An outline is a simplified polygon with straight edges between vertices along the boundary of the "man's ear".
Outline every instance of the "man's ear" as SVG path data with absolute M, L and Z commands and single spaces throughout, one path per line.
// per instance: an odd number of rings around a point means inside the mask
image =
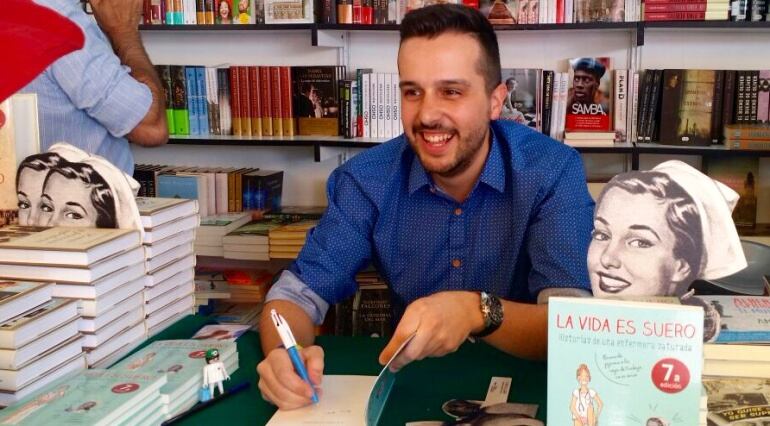
M 507 94 L 506 86 L 501 82 L 492 92 L 490 98 L 490 112 L 491 110 L 490 119 L 493 120 L 497 120 L 500 116 L 502 110 L 502 106 L 504 101 Z

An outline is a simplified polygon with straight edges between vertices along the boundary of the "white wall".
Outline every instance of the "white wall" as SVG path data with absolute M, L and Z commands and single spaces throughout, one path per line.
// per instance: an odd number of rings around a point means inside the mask
M 142 36 L 151 59 L 155 64 L 212 65 L 333 65 L 347 62 L 349 69 L 372 68 L 378 72 L 397 72 L 398 32 L 363 31 L 347 33 L 348 54 L 344 56 L 338 48 L 311 47 L 310 30 L 294 31 L 216 31 L 188 32 L 168 31 L 144 32 Z M 332 157 L 320 163 L 314 163 L 312 147 L 223 147 L 170 145 L 153 149 L 133 148 L 137 163 L 161 163 L 177 165 L 246 166 L 285 170 L 284 201 L 286 205 L 325 205 L 325 178 L 340 162 L 340 158 Z M 641 55 L 641 68 L 770 69 L 770 32 L 739 30 L 679 30 L 647 29 Z M 503 68 L 541 68 L 567 71 L 567 58 L 582 56 L 610 56 L 615 68 L 629 67 L 632 35 L 628 30 L 596 31 L 556 31 L 515 31 L 498 33 Z M 627 170 L 628 158 L 618 154 L 593 154 L 583 156 L 589 177 L 602 178 Z M 760 162 L 758 220 L 770 223 L 770 157 Z M 640 168 L 647 169 L 671 157 L 658 155 L 641 156 Z M 680 158 L 700 168 L 700 156 L 679 156 Z M 353 154 L 358 150 L 337 150 Z

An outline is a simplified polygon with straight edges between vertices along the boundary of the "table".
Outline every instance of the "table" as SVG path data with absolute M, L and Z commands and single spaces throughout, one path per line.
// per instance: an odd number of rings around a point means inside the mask
M 441 358 L 432 358 L 410 364 L 400 372 L 380 422 L 381 425 L 404 425 L 407 421 L 430 420 L 452 420 L 441 411 L 442 403 L 452 398 L 473 399 L 484 399 L 492 376 L 513 377 L 509 401 L 535 404 L 539 405 L 538 418 L 545 421 L 546 409 L 546 363 L 519 359 L 505 354 L 483 343 L 466 343 L 457 352 Z M 179 424 L 185 425 L 264 425 L 276 409 L 262 400 L 257 385 L 256 365 L 263 357 L 257 333 L 249 332 L 238 338 L 239 367 L 225 387 L 248 380 L 252 385 L 249 389 L 187 418 Z M 381 368 L 377 361 L 378 355 L 387 342 L 383 339 L 364 337 L 319 336 L 316 341 L 326 352 L 326 374 L 348 374 L 377 375 Z M 149 341 L 188 338 L 202 326 L 211 322 L 207 317 L 187 316 Z

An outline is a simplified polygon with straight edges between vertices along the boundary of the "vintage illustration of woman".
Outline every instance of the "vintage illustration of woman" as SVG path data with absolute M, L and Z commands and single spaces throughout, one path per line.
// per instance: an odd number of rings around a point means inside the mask
M 118 228 L 117 223 L 115 201 L 111 188 L 103 177 L 91 166 L 83 163 L 65 163 L 51 169 L 45 179 L 39 207 L 39 225 L 51 226 L 90 227 L 107 228 Z
M 579 387 L 573 391 L 570 406 L 573 422 L 573 426 L 596 426 L 603 406 L 602 400 L 594 389 L 589 388 L 591 377 L 589 369 L 586 364 L 580 364 L 576 372 L 576 377 L 579 384 Z
M 136 229 L 142 231 L 141 220 L 135 198 L 135 194 L 139 187 L 137 182 L 104 158 L 89 154 L 66 143 L 56 143 L 47 152 L 30 156 L 22 161 L 17 171 L 17 190 L 20 224 L 27 226 L 58 226 Z
M 52 152 L 46 152 L 38 154 L 32 155 L 24 159 L 19 165 L 16 176 L 17 193 L 20 225 L 32 225 L 38 222 L 38 206 L 43 187 L 43 183 L 50 169 L 65 161 L 58 153 Z
M 727 276 L 746 267 L 746 261 L 731 215 L 738 197 L 735 192 L 681 161 L 667 161 L 649 171 L 633 172 L 617 175 L 607 184 L 598 198 L 594 219 L 595 230 L 588 250 L 588 267 L 593 293 L 597 297 L 618 296 L 683 296 L 693 281 L 699 278 L 709 279 Z

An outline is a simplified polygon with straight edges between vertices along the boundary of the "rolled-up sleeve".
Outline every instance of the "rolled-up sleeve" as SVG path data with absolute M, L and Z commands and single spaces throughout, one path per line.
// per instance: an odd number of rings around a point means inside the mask
M 319 296 L 296 276 L 291 271 L 285 270 L 267 294 L 266 298 L 266 302 L 274 300 L 284 300 L 292 302 L 296 304 L 303 309 L 315 324 L 321 325 L 330 305 Z
M 152 94 L 149 88 L 132 77 L 129 68 L 121 64 L 119 59 L 113 52 L 108 40 L 97 37 L 90 31 L 86 31 L 86 44 L 84 48 L 63 57 L 50 67 L 50 75 L 67 95 L 75 106 L 83 110 L 106 128 L 109 133 L 115 137 L 123 137 L 136 127 L 146 115 L 152 103 Z

